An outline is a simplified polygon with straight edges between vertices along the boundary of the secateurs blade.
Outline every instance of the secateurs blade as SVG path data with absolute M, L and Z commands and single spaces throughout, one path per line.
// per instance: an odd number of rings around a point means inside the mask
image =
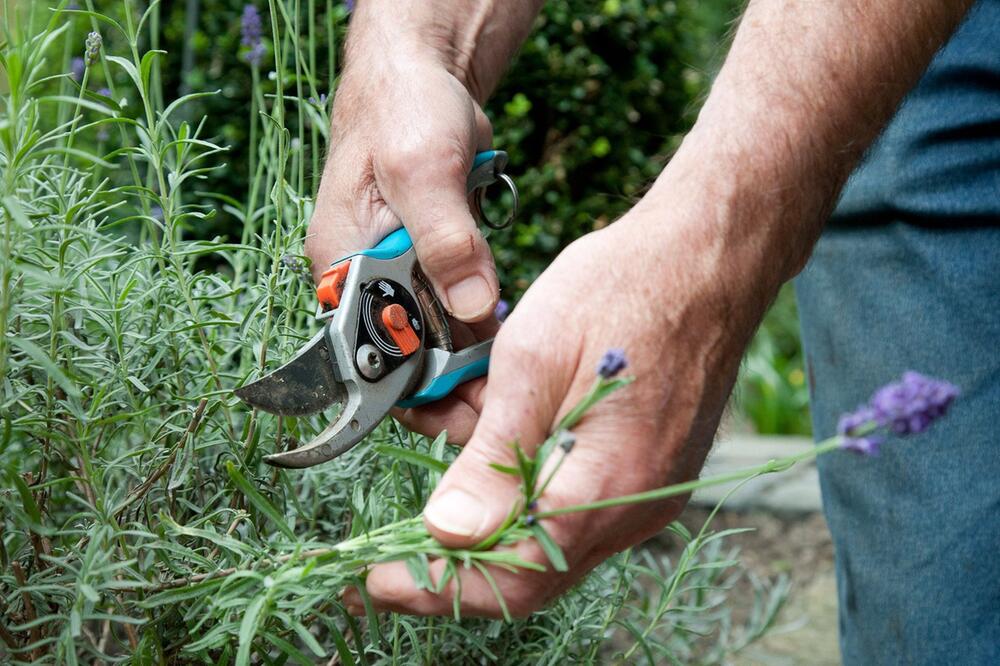
M 325 322 L 322 329 L 294 357 L 278 369 L 234 391 L 241 400 L 263 411 L 285 416 L 302 416 L 317 413 L 341 403 L 339 416 L 311 441 L 296 449 L 266 456 L 264 461 L 280 467 L 303 468 L 331 460 L 352 448 L 377 426 L 393 406 L 414 407 L 441 399 L 462 383 L 487 373 L 492 338 L 456 352 L 443 307 L 420 269 L 409 234 L 401 228 L 386 236 L 377 246 L 337 260 L 323 274 L 317 289 L 319 319 Z M 501 228 L 513 220 L 518 204 L 516 185 L 504 172 L 508 156 L 501 151 L 488 151 L 476 155 L 467 183 L 472 208 L 478 219 L 492 228 Z M 501 182 L 513 193 L 513 209 L 504 224 L 493 224 L 481 209 L 487 187 Z

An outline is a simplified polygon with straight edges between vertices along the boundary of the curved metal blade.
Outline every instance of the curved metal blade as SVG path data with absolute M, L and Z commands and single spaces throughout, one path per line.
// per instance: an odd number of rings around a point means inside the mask
M 241 400 L 264 411 L 284 416 L 301 416 L 321 411 L 336 403 L 343 402 L 346 397 L 346 392 L 342 384 L 337 380 L 335 372 L 336 360 L 328 348 L 325 329 L 317 334 L 300 352 L 283 366 L 269 374 L 234 391 Z

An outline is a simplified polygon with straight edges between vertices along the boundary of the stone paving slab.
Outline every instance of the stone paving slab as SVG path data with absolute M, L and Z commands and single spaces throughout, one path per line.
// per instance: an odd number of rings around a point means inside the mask
M 799 464 L 784 472 L 762 476 L 748 482 L 726 500 L 726 508 L 733 510 L 764 509 L 779 512 L 802 513 L 822 510 L 818 474 L 813 460 Z M 812 439 L 799 437 L 747 435 L 745 434 L 722 436 L 715 444 L 704 469 L 702 477 L 731 472 L 763 464 L 769 460 L 805 451 L 813 446 Z M 692 503 L 702 506 L 713 506 L 737 486 L 738 482 L 702 489 L 693 494 Z

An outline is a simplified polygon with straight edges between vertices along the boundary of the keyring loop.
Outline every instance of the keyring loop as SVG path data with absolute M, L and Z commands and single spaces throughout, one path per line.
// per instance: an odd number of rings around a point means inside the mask
M 512 223 L 518 213 L 519 205 L 519 196 L 517 188 L 513 180 L 507 174 L 501 173 L 496 174 L 497 179 L 505 184 L 511 193 L 513 198 L 513 205 L 510 213 L 501 224 L 494 223 L 485 213 L 483 207 L 483 202 L 485 201 L 486 187 L 479 188 L 476 192 L 474 203 L 478 220 L 490 228 L 496 230 L 504 229 Z

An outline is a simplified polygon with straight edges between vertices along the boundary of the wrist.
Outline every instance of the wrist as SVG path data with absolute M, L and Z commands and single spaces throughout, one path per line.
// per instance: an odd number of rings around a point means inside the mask
M 803 217 L 803 202 L 791 200 L 777 172 L 769 166 L 726 150 L 711 134 L 691 133 L 647 194 L 621 222 L 638 238 L 644 238 L 652 263 L 667 264 L 652 273 L 663 284 L 691 295 L 691 300 L 703 303 L 703 322 L 718 321 L 728 328 L 734 339 L 749 338 L 781 286 L 801 270 L 822 227 L 822 218 L 817 214 L 808 222 Z
M 510 59 L 528 33 L 541 4 L 540 0 L 479 1 L 467 0 L 429 0 L 417 3 L 400 3 L 389 0 L 367 0 L 359 3 L 351 22 L 346 55 L 345 72 L 354 69 L 366 70 L 376 63 L 389 57 L 403 61 L 423 61 L 438 63 L 461 82 L 476 101 L 482 104 L 499 81 Z

